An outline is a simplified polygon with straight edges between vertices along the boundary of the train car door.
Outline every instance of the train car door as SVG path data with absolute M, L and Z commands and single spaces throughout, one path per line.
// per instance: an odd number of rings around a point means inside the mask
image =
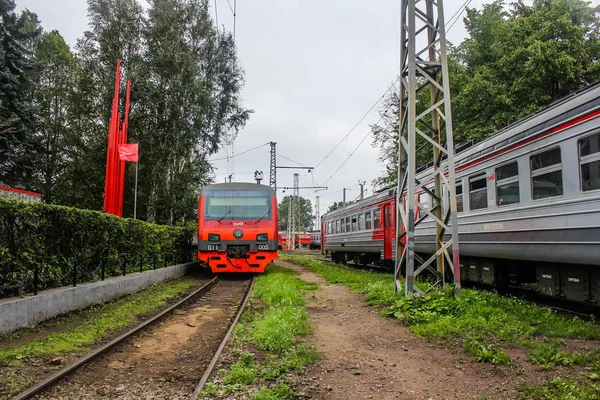
M 394 236 L 393 211 L 394 203 L 387 203 L 384 205 L 383 216 L 384 240 L 384 259 L 389 260 L 393 259 L 393 242 Z

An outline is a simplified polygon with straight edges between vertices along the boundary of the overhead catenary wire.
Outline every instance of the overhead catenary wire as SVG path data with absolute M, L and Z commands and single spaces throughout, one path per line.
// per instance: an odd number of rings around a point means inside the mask
M 369 109 L 360 119 L 349 131 L 333 148 L 324 158 L 319 161 L 315 167 L 316 168 L 324 162 L 339 146 L 360 124 L 371 112 L 380 102 L 391 89 L 396 85 L 400 78 L 397 78 L 388 88 L 377 100 Z
M 370 130 L 364 137 L 361 141 L 354 149 L 346 158 L 342 163 L 335 171 L 323 184 L 324 185 L 325 185 L 333 178 L 352 156 L 360 147 L 372 133 Z M 376 123 L 377 125 L 383 119 L 383 115 Z
M 448 33 L 459 19 L 459 17 L 466 8 L 468 7 L 472 0 L 466 0 L 463 4 L 455 13 L 450 19 L 449 21 L 449 25 L 446 29 L 446 33 Z M 454 21 L 451 20 L 455 19 L 454 20 Z
M 270 142 L 268 142 L 266 143 L 250 149 L 237 154 L 232 154 L 231 156 L 223 157 L 215 159 L 210 159 L 207 161 L 211 162 L 225 160 L 233 159 L 234 158 L 250 152 L 258 149 L 262 147 L 266 146 L 270 144 Z

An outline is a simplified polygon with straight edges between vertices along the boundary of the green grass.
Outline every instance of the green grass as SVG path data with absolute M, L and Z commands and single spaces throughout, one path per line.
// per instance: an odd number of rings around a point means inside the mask
M 525 385 L 518 387 L 519 394 L 521 399 L 534 400 L 596 400 L 600 398 L 600 386 L 589 379 L 582 383 L 572 379 L 557 378 L 553 380 L 546 385 L 539 386 Z
M 234 331 L 232 343 L 234 347 L 232 354 L 236 360 L 229 369 L 220 371 L 220 383 L 208 383 L 201 395 L 206 398 L 215 398 L 227 395 L 250 393 L 255 385 L 261 386 L 259 390 L 251 394 L 252 400 L 291 399 L 295 397 L 295 391 L 286 384 L 287 374 L 293 371 L 299 371 L 315 362 L 318 356 L 316 348 L 300 344 L 303 337 L 312 333 L 308 316 L 304 306 L 304 292 L 317 290 L 318 285 L 307 283 L 295 277 L 297 273 L 292 270 L 271 264 L 265 273 L 257 278 L 253 290 L 249 309 L 244 312 Z M 260 360 L 256 360 L 256 355 L 245 350 L 251 348 L 261 352 Z
M 46 357 L 84 350 L 107 335 L 132 323 L 141 315 L 157 309 L 166 304 L 167 300 L 182 293 L 187 289 L 198 284 L 198 280 L 186 279 L 173 284 L 159 284 L 111 303 L 96 306 L 82 312 L 82 323 L 67 332 L 53 334 L 45 338 L 34 340 L 20 346 L 5 348 L 0 348 L 0 365 L 9 366 L 17 366 L 24 360 L 34 357 Z
M 395 295 L 393 288 L 393 274 L 376 273 L 339 266 L 332 263 L 296 256 L 289 256 L 288 259 L 309 269 L 325 278 L 329 282 L 342 284 L 359 293 L 363 293 L 370 305 L 385 308 L 385 314 L 399 319 L 411 328 L 414 333 L 423 337 L 444 339 L 462 337 L 465 341 L 465 349 L 479 360 L 503 364 L 508 362 L 507 355 L 497 346 L 522 344 L 540 337 L 600 339 L 600 328 L 596 323 L 563 316 L 546 307 L 542 307 L 518 298 L 501 296 L 493 292 L 462 289 L 460 296 L 454 298 L 452 285 L 444 289 L 435 289 L 423 296 L 408 297 Z M 423 289 L 429 288 L 427 283 L 417 283 Z

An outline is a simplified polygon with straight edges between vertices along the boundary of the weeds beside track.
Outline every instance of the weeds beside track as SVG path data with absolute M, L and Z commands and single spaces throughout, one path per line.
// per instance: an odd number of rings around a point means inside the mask
M 437 340 L 451 348 L 462 347 L 464 352 L 478 361 L 512 368 L 515 360 L 508 354 L 507 349 L 523 348 L 527 355 L 527 361 L 541 369 L 550 369 L 557 366 L 578 367 L 583 371 L 573 370 L 574 377 L 554 380 L 543 386 L 526 386 L 519 389 L 525 398 L 541 399 L 588 398 L 600 398 L 600 386 L 596 383 L 600 378 L 600 342 L 600 326 L 593 320 L 587 321 L 577 317 L 567 317 L 548 308 L 514 297 L 501 296 L 494 292 L 463 289 L 459 297 L 453 297 L 453 288 L 431 290 L 424 296 L 408 297 L 395 295 L 393 287 L 393 275 L 353 269 L 328 262 L 297 256 L 284 256 L 283 258 L 304 266 L 312 272 L 319 274 L 329 282 L 342 284 L 357 292 L 364 294 L 368 304 L 380 309 L 383 315 L 399 319 L 419 336 Z M 576 339 L 585 341 L 578 348 L 568 342 Z M 431 288 L 427 283 L 417 283 L 424 290 Z M 572 390 L 574 381 L 578 390 Z

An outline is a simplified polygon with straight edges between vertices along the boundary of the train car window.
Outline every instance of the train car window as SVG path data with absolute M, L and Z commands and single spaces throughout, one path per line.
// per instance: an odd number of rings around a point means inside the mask
M 430 208 L 429 201 L 430 203 L 430 198 L 431 196 L 427 193 L 421 193 L 419 196 L 419 201 L 424 209 L 428 209 Z
M 357 218 L 358 217 L 354 216 L 350 218 L 352 218 L 352 231 L 354 232 L 358 230 Z
M 495 172 L 496 184 L 496 191 L 497 195 L 496 197 L 497 205 L 500 206 L 514 204 L 518 204 L 520 201 L 519 185 L 518 166 L 516 161 L 497 168 Z
M 456 194 L 457 208 L 457 212 L 462 212 L 463 210 L 463 190 L 462 181 L 458 181 L 457 183 L 456 181 Z
M 560 148 L 559 147 L 531 156 L 530 159 L 532 183 L 532 198 L 535 200 L 563 195 L 562 171 L 561 156 Z
M 483 209 L 487 208 L 487 178 L 485 173 L 484 173 L 469 178 L 470 209 L 471 210 Z
M 335 232 L 336 234 L 341 232 L 341 227 L 340 229 L 341 222 L 342 221 L 338 220 L 336 222 L 336 232 Z
M 330 222 L 328 222 L 328 234 L 332 234 L 332 223 Z
M 351 232 L 351 226 L 350 219 L 348 216 L 345 220 L 346 230 L 346 232 Z
M 580 160 L 581 182 L 582 191 L 600 190 L 600 133 L 584 138 L 579 141 L 579 154 Z
M 372 216 L 370 211 L 365 213 L 365 227 L 367 230 L 371 230 L 372 228 Z
M 373 214 L 373 225 L 374 229 L 376 229 L 380 228 L 380 212 L 379 210 L 375 210 Z
M 364 214 L 359 214 L 358 217 L 358 229 L 361 230 L 365 230 L 365 218 Z
M 340 221 L 341 227 L 340 225 L 341 231 L 339 232 L 343 233 L 347 232 L 346 231 L 345 219 L 343 217 Z

